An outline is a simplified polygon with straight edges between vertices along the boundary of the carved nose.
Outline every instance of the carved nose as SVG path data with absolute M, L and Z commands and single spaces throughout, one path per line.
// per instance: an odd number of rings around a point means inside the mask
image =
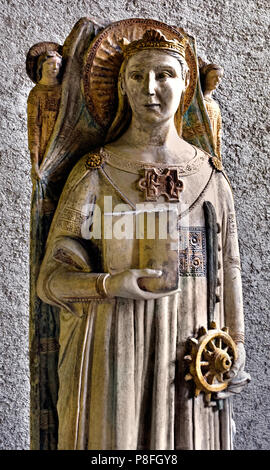
M 144 92 L 149 95 L 154 95 L 155 93 L 156 84 L 155 75 L 153 72 L 149 72 L 149 74 L 145 77 L 144 84 Z

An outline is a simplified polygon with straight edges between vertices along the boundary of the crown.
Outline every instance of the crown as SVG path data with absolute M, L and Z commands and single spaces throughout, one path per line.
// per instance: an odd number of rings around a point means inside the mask
M 120 46 L 122 50 L 124 57 L 129 57 L 142 50 L 147 49 L 156 49 L 167 50 L 176 52 L 185 58 L 185 47 L 187 39 L 183 37 L 179 40 L 174 39 L 169 41 L 160 31 L 151 29 L 146 31 L 141 39 L 134 41 L 130 42 L 124 37 L 120 42 Z

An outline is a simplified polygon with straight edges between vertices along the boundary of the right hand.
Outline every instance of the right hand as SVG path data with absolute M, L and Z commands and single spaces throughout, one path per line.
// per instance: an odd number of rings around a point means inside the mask
M 237 358 L 234 364 L 230 370 L 226 375 L 229 380 L 228 387 L 223 391 L 216 394 L 217 399 L 224 399 L 236 394 L 240 394 L 243 389 L 251 380 L 250 374 L 244 371 L 245 365 L 245 360 L 246 356 L 244 344 L 240 342 L 236 343 L 237 351 Z
M 150 269 L 130 269 L 120 273 L 114 274 L 109 277 L 106 281 L 106 288 L 109 297 L 120 297 L 133 299 L 138 300 L 148 300 L 155 299 L 163 297 L 177 293 L 179 290 L 174 290 L 163 293 L 156 293 L 147 291 L 140 289 L 138 283 L 138 279 L 145 277 L 150 278 L 158 278 L 162 275 L 162 271 Z

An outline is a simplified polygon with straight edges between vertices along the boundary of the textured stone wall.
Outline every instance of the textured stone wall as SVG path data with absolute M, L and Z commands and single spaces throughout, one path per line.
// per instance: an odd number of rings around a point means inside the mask
M 267 264 L 269 257 L 268 227 L 270 212 L 267 202 L 269 178 L 267 152 L 269 148 L 268 81 L 269 46 L 267 46 L 270 10 L 268 0 L 173 0 L 161 1 L 131 0 L 61 0 L 0 0 L 1 24 L 1 85 L 0 92 L 1 136 L 0 153 L 1 263 L 0 267 L 1 345 L 0 449 L 29 449 L 28 295 L 28 272 L 29 220 L 31 188 L 29 155 L 27 149 L 26 100 L 32 85 L 25 72 L 25 56 L 29 48 L 36 42 L 49 40 L 62 43 L 77 20 L 84 16 L 94 16 L 114 21 L 130 17 L 150 17 L 182 27 L 197 38 L 198 53 L 204 58 L 224 66 L 225 76 L 216 96 L 221 106 L 224 125 L 223 148 L 223 159 L 234 190 L 238 222 L 243 275 L 247 346 L 247 370 L 252 374 L 252 382 L 243 394 L 234 400 L 235 416 L 237 430 L 235 449 L 270 449 L 270 435 L 269 386 L 270 382 L 269 339 L 269 293 Z

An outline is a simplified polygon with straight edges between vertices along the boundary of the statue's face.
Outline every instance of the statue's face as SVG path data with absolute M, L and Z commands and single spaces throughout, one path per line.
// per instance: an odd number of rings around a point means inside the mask
M 126 93 L 133 113 L 140 121 L 153 124 L 165 121 L 174 117 L 179 105 L 182 93 L 186 87 L 185 79 L 182 78 L 182 67 L 176 58 L 164 52 L 153 49 L 151 50 L 140 51 L 129 59 L 125 71 L 124 78 L 122 81 L 122 91 Z
M 211 70 L 207 73 L 205 81 L 205 89 L 211 91 L 216 89 L 220 83 L 222 79 L 223 75 L 223 71 L 221 70 Z
M 43 64 L 42 69 L 42 78 L 56 78 L 58 75 L 61 67 L 62 61 L 60 57 L 54 56 L 56 57 L 51 57 L 46 60 Z

